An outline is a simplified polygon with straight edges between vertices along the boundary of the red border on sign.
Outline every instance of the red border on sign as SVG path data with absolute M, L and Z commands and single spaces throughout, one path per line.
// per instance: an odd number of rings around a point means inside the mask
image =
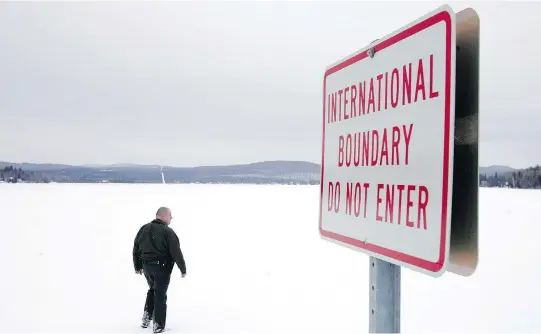
M 448 208 L 448 195 L 449 155 L 451 100 L 451 58 L 452 47 L 451 42 L 452 24 L 450 14 L 445 11 L 438 13 L 374 46 L 376 53 L 393 45 L 442 21 L 446 22 L 446 36 L 445 95 L 444 145 L 443 164 L 442 201 L 441 224 L 440 251 L 438 261 L 434 262 L 429 261 L 390 249 L 362 241 L 322 229 L 323 198 L 324 188 L 324 156 L 325 150 L 326 80 L 328 76 L 364 59 L 367 58 L 367 52 L 362 52 L 332 67 L 325 72 L 323 87 L 323 125 L 322 156 L 320 206 L 320 219 L 319 224 L 320 234 L 325 237 L 332 239 L 388 257 L 433 272 L 437 272 L 443 267 L 446 248 L 447 216 Z

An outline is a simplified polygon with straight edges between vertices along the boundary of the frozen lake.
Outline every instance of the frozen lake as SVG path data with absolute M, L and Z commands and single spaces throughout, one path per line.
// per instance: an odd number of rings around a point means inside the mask
M 0 251 L 3 256 L 1 283 L 3 301 L 0 314 L 1 333 L 151 333 L 151 329 L 139 328 L 147 287 L 144 277 L 134 274 L 131 255 L 134 236 L 141 225 L 153 219 L 157 207 L 164 205 L 172 209 L 174 219 L 171 226 L 179 236 L 188 269 L 188 276 L 181 280 L 179 270 L 175 266 L 168 294 L 168 326 L 171 333 L 360 333 L 368 332 L 368 256 L 320 240 L 318 232 L 319 186 L 189 185 L 34 184 L 0 184 L 2 239 Z M 541 191 L 482 188 L 480 194 L 480 259 L 477 272 L 468 279 L 448 273 L 438 280 L 402 269 L 402 333 L 421 333 L 537 332 L 541 330 L 541 287 L 541 270 L 536 267 L 541 249 Z

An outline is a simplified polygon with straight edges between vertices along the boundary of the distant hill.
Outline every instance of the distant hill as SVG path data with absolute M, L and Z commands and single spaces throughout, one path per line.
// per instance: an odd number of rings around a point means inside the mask
M 265 161 L 245 164 L 212 166 L 182 167 L 122 163 L 107 165 L 92 164 L 79 166 L 75 165 L 57 164 L 23 163 L 0 162 L 0 168 L 7 166 L 12 166 L 31 172 L 39 172 L 49 179 L 58 182 L 106 182 L 129 183 L 162 183 L 160 168 L 163 167 L 166 183 L 271 183 L 318 184 L 320 180 L 320 165 L 312 162 L 279 160 L 276 161 Z M 480 167 L 480 174 L 489 177 L 496 174 L 503 176 L 519 170 L 508 166 L 493 165 L 485 167 Z
M 12 166 L 23 169 L 28 170 L 38 171 L 47 170 L 68 169 L 73 168 L 80 168 L 80 166 L 75 166 L 59 164 L 34 163 L 25 163 L 27 162 L 20 163 L 16 163 L 10 162 L 0 161 L 0 167 Z
M 488 177 L 489 176 L 493 176 L 497 173 L 500 174 L 504 174 L 516 171 L 517 169 L 508 166 L 498 165 L 493 165 L 491 166 L 485 167 L 481 167 L 479 168 L 479 172 L 480 174 L 484 174 Z
M 212 166 L 182 167 L 163 166 L 163 172 L 167 183 L 270 183 L 315 184 L 319 183 L 320 171 L 320 164 L 302 161 L 264 161 L 254 163 L 234 165 Z M 0 166 L 5 165 L 12 165 L 17 168 L 22 168 L 26 170 L 40 172 L 55 182 L 106 182 L 129 183 L 161 183 L 162 179 L 159 165 L 120 164 L 106 165 L 89 165 L 79 166 L 56 164 L 44 164 L 22 163 L 0 162 Z
M 124 163 L 119 163 L 117 164 L 104 165 L 100 164 L 90 164 L 82 165 L 82 167 L 99 168 L 159 168 L 162 166 L 156 165 L 144 165 L 140 164 Z

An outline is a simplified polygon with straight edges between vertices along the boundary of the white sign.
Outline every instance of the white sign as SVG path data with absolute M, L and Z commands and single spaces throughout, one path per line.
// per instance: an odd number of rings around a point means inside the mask
M 369 47 L 328 67 L 324 77 L 322 166 L 321 183 L 320 233 L 323 238 L 361 251 L 369 255 L 436 277 L 444 272 L 448 261 L 451 213 L 454 134 L 455 66 L 455 14 L 449 6 L 442 7 L 374 43 L 372 55 Z

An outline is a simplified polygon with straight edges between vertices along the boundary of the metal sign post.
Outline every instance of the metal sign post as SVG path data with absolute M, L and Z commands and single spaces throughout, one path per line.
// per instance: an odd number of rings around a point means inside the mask
M 379 259 L 375 257 L 370 257 L 369 300 L 369 333 L 400 333 L 400 314 L 401 292 L 401 267 L 397 265 Z

